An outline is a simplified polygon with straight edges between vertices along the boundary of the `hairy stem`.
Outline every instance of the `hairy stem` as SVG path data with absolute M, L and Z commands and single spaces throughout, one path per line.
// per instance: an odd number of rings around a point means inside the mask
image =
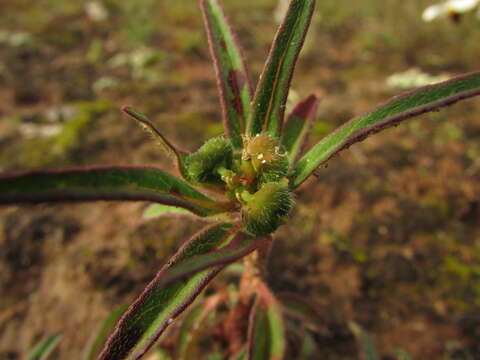
M 244 266 L 245 268 L 240 283 L 240 292 L 241 296 L 240 301 L 244 304 L 248 304 L 253 295 L 257 293 L 260 284 L 264 283 L 267 273 L 267 267 L 269 255 L 273 244 L 273 238 L 271 236 L 263 238 L 257 250 L 244 257 Z

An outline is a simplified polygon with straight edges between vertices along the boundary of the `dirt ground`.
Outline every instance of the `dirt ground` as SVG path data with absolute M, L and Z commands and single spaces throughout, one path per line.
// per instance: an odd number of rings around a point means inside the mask
M 299 190 L 290 223 L 277 230 L 268 279 L 273 290 L 293 292 L 316 303 L 327 330 L 314 336 L 320 359 L 358 359 L 358 344 L 348 325 L 354 322 L 370 333 L 383 359 L 392 359 L 395 348 L 402 348 L 415 359 L 480 360 L 480 101 L 476 98 L 410 121 L 371 138 L 335 157 Z M 82 2 L 63 0 L 3 0 L 0 5 L 0 171 L 109 164 L 152 165 L 168 170 L 172 164 L 156 143 L 119 111 L 119 105 L 130 104 L 148 114 L 163 132 L 184 148 L 194 150 L 207 138 L 222 132 L 214 75 L 196 1 L 110 0 L 102 2 L 109 16 L 102 20 L 87 12 Z M 174 219 L 143 220 L 141 215 L 147 204 L 90 203 L 0 207 L 0 359 L 21 359 L 40 338 L 61 330 L 65 335 L 52 359 L 77 359 L 89 336 L 111 310 L 134 299 L 173 251 L 202 225 Z M 421 12 L 429 1 L 318 1 L 314 23 L 292 85 L 298 98 L 314 93 L 323 98 L 309 145 L 353 116 L 404 90 L 388 84 L 388 76 L 416 68 L 433 75 L 449 76 L 478 69 L 480 22 L 468 14 L 458 25 L 445 19 L 429 24 L 421 22 Z M 276 1 L 224 0 L 225 7 L 237 28 L 254 76 L 258 76 L 276 25 L 272 15 Z

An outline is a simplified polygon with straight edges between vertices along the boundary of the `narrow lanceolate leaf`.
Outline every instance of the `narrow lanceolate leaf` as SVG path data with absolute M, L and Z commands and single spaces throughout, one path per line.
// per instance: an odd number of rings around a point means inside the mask
M 456 77 L 444 82 L 419 88 L 394 97 L 385 103 L 351 120 L 323 139 L 318 143 L 299 160 L 295 167 L 291 185 L 295 189 L 319 166 L 323 164 L 337 153 L 375 133 L 409 118 L 450 105 L 458 101 L 475 96 L 480 95 L 480 72 L 474 72 Z
M 398 360 L 413 360 L 408 353 L 407 353 L 402 349 L 397 349 L 395 352 L 395 354 Z
M 259 293 L 251 313 L 249 321 L 248 340 L 249 353 L 248 360 L 279 360 L 284 359 L 287 345 L 286 335 L 286 331 L 282 313 L 280 306 L 277 301 L 263 284 L 258 284 Z
M 84 169 L 76 169 L 57 171 L 42 171 L 30 172 L 0 176 L 0 204 L 55 202 L 109 200 L 130 201 L 151 201 L 184 208 L 200 216 L 206 216 L 225 211 L 222 207 L 223 205 L 209 198 L 181 180 L 156 168 L 140 167 L 95 167 Z
M 27 356 L 26 359 L 29 360 L 46 360 L 58 344 L 62 336 L 59 332 L 50 336 L 43 340 L 35 346 Z
M 202 0 L 200 2 L 205 24 L 212 57 L 217 78 L 217 85 L 219 89 L 225 128 L 227 134 L 236 148 L 240 148 L 242 144 L 241 134 L 245 133 L 246 121 L 253 91 L 253 87 L 251 82 L 241 49 L 237 41 L 236 36 L 229 23 L 218 0 Z
M 179 249 L 177 253 L 162 267 L 155 277 L 125 313 L 120 320 L 101 353 L 98 360 L 138 360 L 153 346 L 155 342 L 176 317 L 186 309 L 219 271 L 224 267 L 221 265 L 199 272 L 190 277 L 181 279 L 166 286 L 162 286 L 162 280 L 165 274 L 174 266 L 189 259 L 212 251 L 223 244 L 230 236 L 234 236 L 235 227 L 226 223 L 220 223 L 209 226 L 195 235 Z
M 351 330 L 357 339 L 357 341 L 360 345 L 363 354 L 364 354 L 363 358 L 366 360 L 379 360 L 380 358 L 376 349 L 375 344 L 373 340 L 365 330 L 357 324 L 352 321 L 349 325 Z
M 287 152 L 290 163 L 293 163 L 301 152 L 302 148 L 306 141 L 311 125 L 315 119 L 317 111 L 319 100 L 315 95 L 310 95 L 309 97 L 298 104 L 296 106 L 286 119 L 283 129 L 281 142 Z
M 143 216 L 144 219 L 151 219 L 164 216 L 169 217 L 184 216 L 188 217 L 193 215 L 191 212 L 185 209 L 177 207 L 161 204 L 152 204 L 144 211 Z
M 231 217 L 226 213 L 215 214 L 210 216 L 204 216 L 200 217 L 188 210 L 181 208 L 169 205 L 159 204 L 150 204 L 145 210 L 142 215 L 144 219 L 148 220 L 161 217 L 167 218 L 178 219 L 183 219 L 191 221 L 198 221 L 210 223 L 225 221 L 230 221 Z
M 127 308 L 127 305 L 122 305 L 110 313 L 103 323 L 101 325 L 97 331 L 93 333 L 83 351 L 82 360 L 94 360 L 100 351 L 104 343 L 107 339 L 115 325 Z
M 176 158 L 177 166 L 178 170 L 185 179 L 185 160 L 188 155 L 186 151 L 179 150 L 159 131 L 156 128 L 148 118 L 143 114 L 139 111 L 132 108 L 128 106 L 122 106 L 121 111 L 128 115 L 135 120 L 162 145 L 167 152 L 172 155 Z
M 280 136 L 284 113 L 291 80 L 296 62 L 307 32 L 310 23 L 314 8 L 315 0 L 292 0 L 286 15 L 276 35 L 266 63 L 262 73 L 257 87 L 252 105 L 248 123 L 248 135 L 253 136 L 265 130 L 272 135 L 278 137 Z
M 231 360 L 246 360 L 247 358 L 247 348 L 245 347 L 240 350 L 240 351 L 229 358 Z
M 236 236 L 229 240 L 226 244 L 222 244 L 220 248 L 208 253 L 202 254 L 191 258 L 172 267 L 166 274 L 163 279 L 163 284 L 169 284 L 183 277 L 192 275 L 200 271 L 219 265 L 226 265 L 236 261 L 253 251 L 261 244 L 263 238 L 256 238 L 240 231 Z

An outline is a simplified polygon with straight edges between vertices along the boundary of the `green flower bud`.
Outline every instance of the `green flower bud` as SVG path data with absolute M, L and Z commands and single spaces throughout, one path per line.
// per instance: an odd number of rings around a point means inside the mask
M 247 139 L 244 154 L 244 158 L 250 159 L 251 162 L 258 175 L 258 179 L 260 183 L 276 182 L 287 176 L 289 165 L 289 163 L 286 152 L 282 150 L 278 141 L 267 134 L 260 134 L 250 139 Z
M 187 157 L 186 162 L 187 177 L 191 182 L 196 183 L 223 184 L 222 178 L 219 173 L 219 169 L 231 169 L 233 158 L 233 148 L 229 140 L 222 137 L 217 137 L 209 140 L 196 151 Z
M 270 182 L 265 184 L 254 194 L 246 194 L 242 197 L 246 203 L 242 209 L 242 217 L 245 230 L 257 236 L 264 236 L 273 233 L 278 227 L 284 223 L 286 217 L 293 207 L 294 203 L 293 197 L 286 184 Z

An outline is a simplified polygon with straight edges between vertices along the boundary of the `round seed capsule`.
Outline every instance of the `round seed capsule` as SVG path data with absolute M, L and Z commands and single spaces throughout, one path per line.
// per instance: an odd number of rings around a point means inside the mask
M 231 169 L 233 158 L 233 148 L 229 140 L 222 137 L 217 137 L 209 140 L 196 151 L 187 157 L 186 162 L 187 175 L 190 181 L 196 183 L 223 184 L 222 178 L 217 170 L 221 168 Z
M 281 148 L 277 139 L 273 138 L 267 134 L 260 134 L 248 140 L 245 149 L 245 157 L 249 158 L 254 168 L 258 174 L 258 178 L 260 183 L 276 182 L 287 176 L 289 166 L 289 162 L 285 152 Z
M 273 233 L 278 227 L 284 223 L 286 217 L 292 208 L 294 203 L 292 194 L 288 190 L 287 184 L 270 182 L 262 185 L 260 189 L 255 194 L 250 194 L 246 199 L 246 203 L 242 209 L 242 217 L 244 225 L 246 231 L 257 236 L 264 236 Z

